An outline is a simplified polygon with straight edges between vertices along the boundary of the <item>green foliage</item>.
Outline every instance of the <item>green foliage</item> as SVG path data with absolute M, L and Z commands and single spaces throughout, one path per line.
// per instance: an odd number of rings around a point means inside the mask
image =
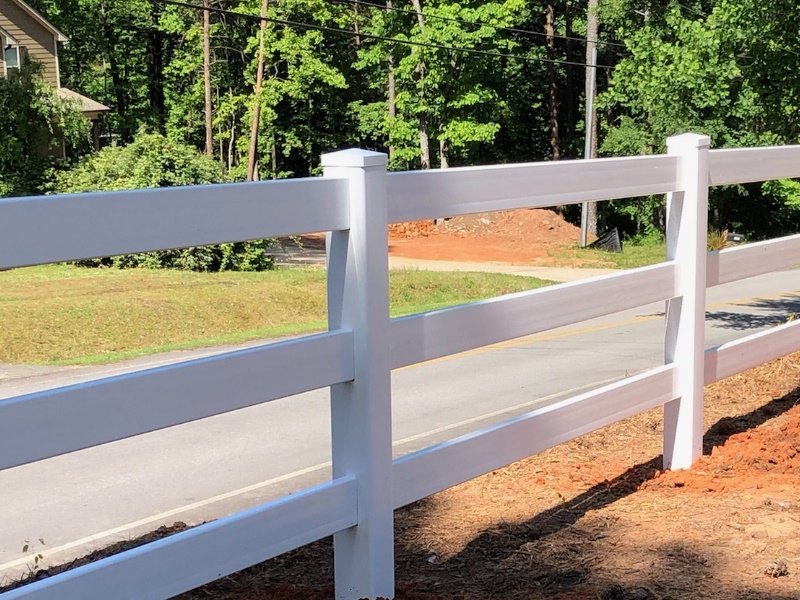
M 797 22 L 784 17 L 794 9 L 787 0 L 720 0 L 707 9 L 668 3 L 657 9 L 644 24 L 628 18 L 629 0 L 613 0 L 604 8 L 606 17 L 619 23 L 619 31 L 624 33 L 630 55 L 618 62 L 610 89 L 598 98 L 598 106 L 617 115 L 605 125 L 602 151 L 611 154 L 643 154 L 663 152 L 666 137 L 689 131 L 708 134 L 714 147 L 753 146 L 792 143 L 800 134 L 800 85 L 795 74 L 800 68 L 800 54 L 791 50 L 800 32 Z M 733 228 L 756 237 L 769 236 L 798 226 L 797 206 L 792 202 L 795 195 L 784 183 L 764 186 L 739 186 L 711 190 L 710 222 L 716 229 Z M 614 203 L 614 218 L 629 218 L 629 231 L 663 230 L 663 218 L 648 200 L 631 211 L 631 204 Z
M 88 157 L 73 169 L 57 175 L 53 192 L 68 193 L 209 184 L 225 180 L 223 170 L 219 164 L 200 154 L 193 148 L 167 139 L 157 134 L 146 134 L 138 137 L 129 146 L 109 147 Z M 188 248 L 93 259 L 79 262 L 82 266 L 111 266 L 119 268 L 164 268 L 194 271 L 260 271 L 272 268 L 273 260 L 264 252 L 273 244 L 269 239 L 245 242 Z
M 130 145 L 109 147 L 87 157 L 71 170 L 58 175 L 55 180 L 54 191 L 64 193 L 117 190 L 203 184 L 208 184 L 223 181 L 225 177 L 221 165 L 201 155 L 193 147 L 171 141 L 158 134 L 144 134 L 139 136 Z
M 45 181 L 47 173 L 58 161 L 53 155 L 63 142 L 75 146 L 88 139 L 88 122 L 78 110 L 68 102 L 58 97 L 53 89 L 41 81 L 41 65 L 29 62 L 20 69 L 11 71 L 8 75 L 0 78 L 0 113 L 3 117 L 0 133 L 0 196 L 19 196 L 37 193 Z
M 419 129 L 427 129 L 433 148 L 439 148 L 441 162 L 465 161 L 477 148 L 494 142 L 502 126 L 501 121 L 509 112 L 502 90 L 501 75 L 495 58 L 445 49 L 451 47 L 498 53 L 514 51 L 520 46 L 516 41 L 500 37 L 495 26 L 508 27 L 519 23 L 524 5 L 520 0 L 510 0 L 475 3 L 451 3 L 436 0 L 423 4 L 424 25 L 419 23 L 416 16 L 372 10 L 366 29 L 369 34 L 446 47 L 442 49 L 379 42 L 361 48 L 357 69 L 368 73 L 375 89 L 385 89 L 389 56 L 393 57 L 397 113 L 393 120 L 388 115 L 386 98 L 380 98 L 366 110 L 359 104 L 358 116 L 362 130 L 383 139 L 394 148 L 394 167 L 420 165 Z M 478 26 L 437 19 L 437 17 L 482 23 Z M 384 115 L 383 120 L 374 118 L 377 111 Z
M 244 179 L 255 104 L 261 112 L 256 158 L 261 179 L 318 174 L 320 153 L 354 146 L 390 152 L 392 170 L 421 166 L 421 136 L 428 135 L 432 166 L 534 161 L 552 157 L 549 90 L 552 75 L 561 158 L 577 158 L 584 154 L 585 46 L 580 39 L 554 38 L 550 52 L 558 64 L 549 67 L 544 37 L 545 10 L 553 7 L 555 35 L 579 38 L 587 34 L 587 1 L 567 0 L 546 3 L 517 0 L 418 0 L 424 16 L 421 24 L 412 1 L 392 5 L 395 9 L 322 0 L 270 1 L 264 38 L 265 64 L 263 89 L 256 99 L 254 91 L 258 58 L 260 0 L 227 0 L 210 18 L 213 155 L 231 180 Z M 669 0 L 643 3 L 638 0 L 602 0 L 599 4 L 599 64 L 611 67 L 597 71 L 601 155 L 663 153 L 666 137 L 688 131 L 708 133 L 715 147 L 796 143 L 800 133 L 800 55 L 793 49 L 800 34 L 800 21 L 786 17 L 798 9 L 792 0 Z M 127 144 L 143 131 L 161 134 L 173 142 L 205 149 L 202 10 L 147 0 L 29 0 L 72 40 L 58 50 L 63 84 L 112 107 L 104 122 L 104 139 Z M 784 187 L 749 185 L 712 190 L 710 221 L 718 229 L 729 228 L 758 237 L 798 227 L 795 194 Z M 663 197 L 617 200 L 600 205 L 601 226 L 617 226 L 629 237 L 659 237 L 664 227 Z M 36 189 L 44 171 L 16 165 L 0 177 L 0 189 Z M 394 80 L 395 110 L 391 117 L 389 108 L 389 79 Z

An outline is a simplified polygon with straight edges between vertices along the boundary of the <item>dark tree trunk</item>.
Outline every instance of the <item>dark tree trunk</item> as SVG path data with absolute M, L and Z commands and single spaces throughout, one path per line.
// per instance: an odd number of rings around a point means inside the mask
M 160 27 L 161 7 L 159 1 L 152 4 L 150 28 L 148 34 L 147 64 L 148 78 L 148 97 L 154 124 L 159 133 L 165 134 L 166 106 L 165 108 L 164 76 L 163 72 L 164 66 L 163 56 L 164 52 L 164 37 Z
M 264 66 L 265 60 L 264 41 L 267 23 L 264 19 L 267 15 L 269 4 L 269 0 L 262 0 L 261 9 L 261 16 L 259 36 L 258 60 L 254 92 L 254 99 L 253 116 L 248 156 L 247 181 L 252 181 L 256 178 L 257 168 L 257 148 L 260 119 L 260 113 L 261 91 L 263 83 Z
M 546 36 L 547 57 L 550 62 L 547 63 L 548 79 L 548 97 L 550 129 L 550 142 L 553 160 L 560 160 L 560 147 L 558 117 L 555 63 L 555 49 L 554 26 L 554 9 L 552 4 L 548 4 L 546 10 L 546 23 L 545 27 L 547 38 Z
M 207 156 L 213 157 L 213 136 L 212 113 L 211 81 L 210 66 L 210 10 L 203 10 L 203 60 L 205 113 L 205 152 Z M 209 0 L 203 0 L 203 7 L 208 8 L 209 4 Z
M 391 52 L 388 57 L 387 95 L 388 111 L 388 115 L 390 123 L 393 123 L 396 117 L 396 86 L 394 68 L 394 56 Z M 389 158 L 390 162 L 393 157 L 395 150 L 390 140 L 388 151 L 389 149 Z M 392 0 L 386 0 L 387 11 L 392 8 Z
M 565 113 L 562 117 L 562 131 L 561 140 L 567 140 L 568 146 L 573 139 L 574 133 L 574 125 L 577 119 L 576 84 L 576 69 L 571 67 L 567 67 L 565 87 L 566 91 L 565 98 Z M 568 0 L 565 4 L 565 35 L 568 39 L 565 40 L 566 52 L 566 61 L 574 61 L 573 40 L 568 38 L 573 38 L 572 15 L 572 11 L 571 2 Z

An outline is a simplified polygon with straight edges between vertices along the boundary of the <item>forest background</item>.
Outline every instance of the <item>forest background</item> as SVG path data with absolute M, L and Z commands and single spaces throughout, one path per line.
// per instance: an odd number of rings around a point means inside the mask
M 709 134 L 713 148 L 797 143 L 800 122 L 800 53 L 795 48 L 800 28 L 796 5 L 788 0 L 703 0 L 699 1 L 621 0 L 245 0 L 27 0 L 71 39 L 58 51 L 62 85 L 104 103 L 111 109 L 101 124 L 105 150 L 91 154 L 87 127 L 68 106 L 56 103 L 37 79 L 34 64 L 0 83 L 0 196 L 319 175 L 321 153 L 350 146 L 388 152 L 393 170 L 583 158 L 586 132 L 587 64 L 597 49 L 594 157 L 663 153 L 667 136 L 689 131 Z M 753 239 L 797 231 L 800 224 L 800 184 L 791 180 L 715 189 L 711 197 L 710 226 L 740 231 Z M 617 226 L 630 240 L 658 239 L 664 228 L 664 198 L 651 197 L 605 202 L 597 218 L 599 230 Z M 43 124 L 51 134 L 67 137 L 67 160 L 42 157 L 35 139 Z M 138 142 L 138 150 L 122 154 L 128 146 Z

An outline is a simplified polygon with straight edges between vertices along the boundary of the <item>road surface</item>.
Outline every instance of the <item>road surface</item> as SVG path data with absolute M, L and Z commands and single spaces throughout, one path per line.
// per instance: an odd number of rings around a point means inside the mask
M 45 555 L 45 564 L 58 564 L 94 549 L 178 521 L 193 523 L 216 518 L 330 478 L 330 422 L 327 390 L 321 390 L 0 472 L 0 580 L 20 574 L 33 560 L 21 551 L 25 540 L 34 541 L 34 550 Z M 510 417 L 540 405 L 661 364 L 663 353 L 663 302 L 400 370 L 393 374 L 394 435 L 395 455 L 400 455 Z M 707 344 L 708 348 L 776 324 L 800 309 L 800 271 L 784 271 L 708 290 Z M 109 366 L 66 370 L 0 382 L 0 398 L 192 357 L 199 353 L 174 353 Z M 31 433 L 30 444 L 36 444 L 36 433 Z

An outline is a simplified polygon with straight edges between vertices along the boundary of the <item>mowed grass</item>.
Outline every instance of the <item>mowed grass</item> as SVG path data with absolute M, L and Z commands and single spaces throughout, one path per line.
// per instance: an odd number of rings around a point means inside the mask
M 619 253 L 608 252 L 601 250 L 587 248 L 583 249 L 576 246 L 561 248 L 551 252 L 546 260 L 542 264 L 549 266 L 584 268 L 606 268 L 627 269 L 650 265 L 666 260 L 666 243 L 650 243 L 638 245 L 623 244 L 623 251 Z
M 261 273 L 221 273 L 213 274 L 152 270 L 85 269 L 62 264 L 0 272 L 0 362 L 38 364 L 90 364 L 105 363 L 163 351 L 194 348 L 317 331 L 326 328 L 326 294 L 325 271 L 317 269 L 284 269 Z M 391 314 L 397 316 L 544 286 L 551 283 L 533 278 L 483 273 L 441 273 L 407 270 L 390 273 Z

